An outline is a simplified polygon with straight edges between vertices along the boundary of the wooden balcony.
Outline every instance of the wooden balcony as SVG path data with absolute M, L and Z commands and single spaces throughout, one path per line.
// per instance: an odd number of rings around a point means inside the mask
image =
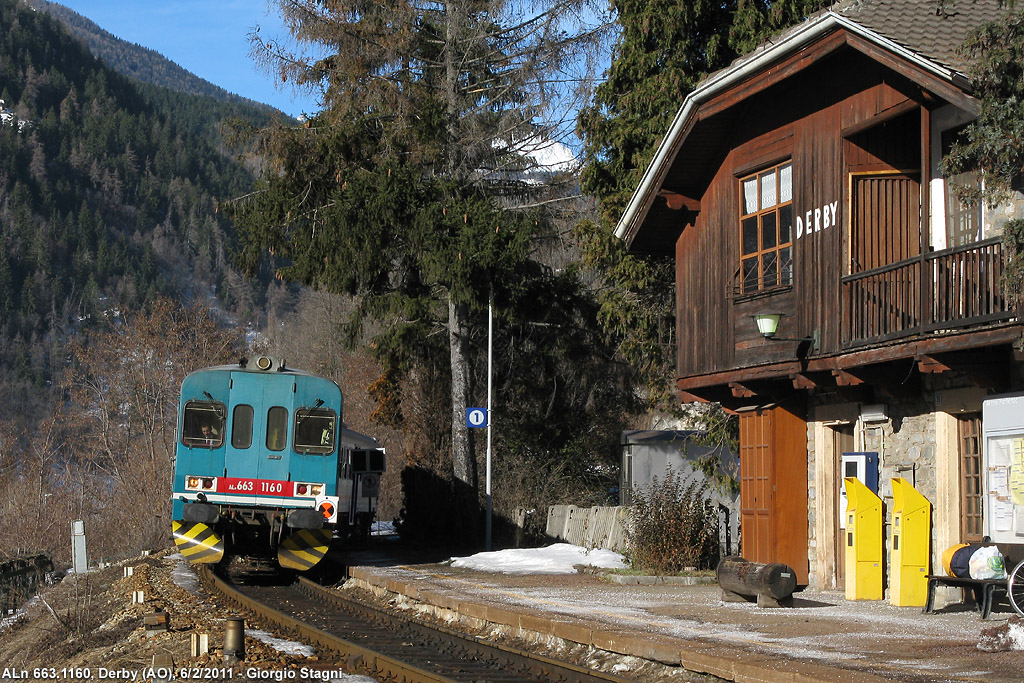
M 1014 319 L 1015 315 L 1002 291 L 1001 282 L 1003 267 L 1001 238 L 997 237 L 967 245 L 930 253 L 842 278 L 842 347 L 848 348 L 925 334 L 957 330 L 967 327 Z

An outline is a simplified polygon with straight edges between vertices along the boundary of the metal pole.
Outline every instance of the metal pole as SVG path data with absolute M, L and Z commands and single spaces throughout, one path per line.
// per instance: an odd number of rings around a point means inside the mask
M 225 625 L 224 643 L 222 651 L 222 656 L 223 662 L 230 665 L 236 664 L 245 659 L 245 650 L 244 641 L 245 635 L 244 618 L 239 616 L 234 616 L 226 618 Z
M 493 339 L 493 289 L 489 295 L 488 314 L 488 348 L 487 395 L 487 433 L 486 456 L 486 472 L 485 479 L 486 495 L 485 550 L 490 552 L 492 544 L 492 508 L 491 485 L 491 437 L 493 424 L 492 403 L 492 361 Z

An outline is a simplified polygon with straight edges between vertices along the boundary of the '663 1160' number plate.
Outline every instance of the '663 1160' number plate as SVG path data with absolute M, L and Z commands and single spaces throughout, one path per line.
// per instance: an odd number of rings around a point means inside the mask
M 227 493 L 290 497 L 294 495 L 294 482 L 273 480 L 240 478 L 222 477 L 217 479 L 217 493 Z

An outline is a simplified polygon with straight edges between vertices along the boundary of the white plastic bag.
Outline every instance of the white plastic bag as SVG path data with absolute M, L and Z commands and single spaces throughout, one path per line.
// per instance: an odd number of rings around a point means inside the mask
M 997 547 L 993 545 L 981 547 L 971 555 L 969 565 L 971 578 L 978 579 L 999 579 L 1006 578 L 1003 556 Z

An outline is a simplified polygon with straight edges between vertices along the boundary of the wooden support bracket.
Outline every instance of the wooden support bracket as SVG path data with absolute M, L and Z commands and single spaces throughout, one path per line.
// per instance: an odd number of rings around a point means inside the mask
M 925 374 L 932 373 L 943 373 L 951 370 L 950 366 L 934 357 L 927 355 L 918 355 L 915 359 L 920 372 Z
M 733 396 L 737 398 L 751 398 L 757 395 L 757 392 L 746 386 L 738 382 L 730 382 L 729 386 Z
M 675 191 L 663 189 L 658 194 L 665 199 L 669 209 L 678 210 L 685 208 L 692 212 L 700 212 L 701 208 L 700 201 Z
M 677 390 L 677 395 L 680 401 L 684 403 L 706 403 L 710 400 L 690 392 L 682 390 Z
M 794 388 L 799 390 L 804 389 L 809 390 L 817 388 L 818 384 L 806 374 L 798 373 L 789 375 Z
M 864 380 L 856 376 L 845 370 L 836 369 L 831 371 L 838 386 L 855 386 L 863 384 Z

